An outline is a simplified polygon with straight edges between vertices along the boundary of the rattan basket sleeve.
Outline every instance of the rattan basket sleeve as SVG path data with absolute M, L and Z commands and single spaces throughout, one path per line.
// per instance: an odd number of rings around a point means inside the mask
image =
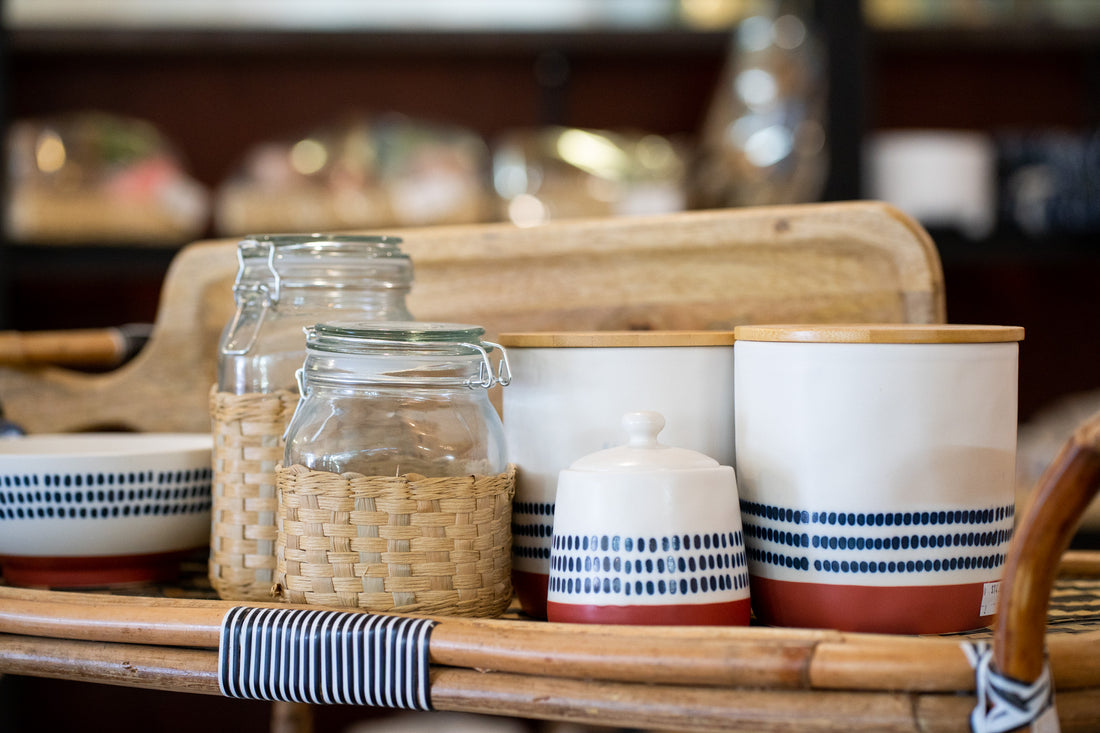
M 271 600 L 274 581 L 278 510 L 275 469 L 284 456 L 283 436 L 298 399 L 297 392 L 283 390 L 267 394 L 256 393 L 236 394 L 218 391 L 216 386 L 211 390 L 210 403 L 214 441 L 213 460 L 211 547 L 209 575 L 212 586 L 221 598 L 229 600 Z
M 296 466 L 277 468 L 280 519 L 276 576 L 284 601 L 365 609 L 369 611 L 487 617 L 500 616 L 511 601 L 511 506 L 515 485 L 515 467 L 497 475 L 430 478 L 411 473 L 403 476 L 367 476 L 355 473 L 338 474 Z

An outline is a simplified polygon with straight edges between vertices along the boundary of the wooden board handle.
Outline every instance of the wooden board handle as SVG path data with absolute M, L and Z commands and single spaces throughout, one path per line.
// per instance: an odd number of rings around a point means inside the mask
M 1047 609 L 1061 558 L 1068 547 L 1084 512 L 1100 486 L 1100 412 L 1081 424 L 1040 478 L 1029 497 L 1011 542 L 1005 566 L 994 636 L 994 666 L 1000 673 L 1025 683 L 1033 683 L 1042 672 L 1046 631 Z
M 44 365 L 110 368 L 117 367 L 134 354 L 147 340 L 149 327 L 138 323 L 118 328 L 98 328 L 28 332 L 10 331 L 0 331 L 0 365 L 15 366 L 37 366 Z

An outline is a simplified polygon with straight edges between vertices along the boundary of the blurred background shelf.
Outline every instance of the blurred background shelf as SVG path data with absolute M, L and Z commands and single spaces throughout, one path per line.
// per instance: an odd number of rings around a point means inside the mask
M 211 187 L 230 175 L 247 145 L 259 140 L 291 135 L 351 110 L 384 111 L 467 126 L 490 140 L 509 128 L 544 125 L 640 129 L 663 135 L 698 135 L 729 53 L 730 27 L 689 25 L 668 15 L 673 2 L 607 3 L 634 9 L 634 17 L 564 18 L 527 25 L 507 19 L 478 25 L 492 3 L 474 3 L 468 19 L 436 18 L 412 28 L 387 19 L 380 25 L 354 18 L 341 25 L 325 19 L 323 2 L 308 24 L 275 19 L 265 24 L 198 18 L 190 23 L 121 20 L 133 2 L 105 3 L 97 19 L 66 23 L 26 22 L 27 9 L 50 5 L 19 3 L 25 19 L 4 29 L 2 117 L 6 121 L 88 107 L 151 120 L 176 144 L 194 177 Z M 820 198 L 834 200 L 864 197 L 863 145 L 876 132 L 915 129 L 974 130 L 994 136 L 1007 131 L 1090 131 L 1100 126 L 1100 15 L 1081 2 L 1076 16 L 1003 18 L 1010 3 L 925 4 L 941 15 L 897 14 L 896 8 L 921 5 L 830 0 L 811 11 L 827 48 L 829 174 Z M 1090 367 L 1100 360 L 1100 346 L 1085 335 L 1100 315 L 1092 285 L 1100 271 L 1100 249 L 1090 232 L 1029 235 L 1001 226 L 976 239 L 933 224 L 930 228 L 942 252 L 951 321 L 1017 322 L 1029 328 L 1021 362 L 1021 418 L 1060 394 L 1099 387 Z M 157 288 L 179 241 L 156 248 L 75 242 L 60 247 L 0 242 L 0 328 L 22 329 L 103 326 L 154 319 Z M 1071 360 L 1081 365 L 1079 373 L 1055 381 L 1046 365 Z M 961 8 L 968 13 L 944 18 L 942 7 Z M 246 2 L 226 5 L 231 10 L 254 7 Z M 1061 13 L 1073 4 L 1049 4 Z

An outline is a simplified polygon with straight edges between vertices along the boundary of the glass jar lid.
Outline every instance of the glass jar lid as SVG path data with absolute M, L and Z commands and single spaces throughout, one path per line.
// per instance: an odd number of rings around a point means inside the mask
M 348 248 L 357 250 L 360 254 L 370 254 L 374 256 L 397 256 L 406 257 L 399 247 L 403 240 L 399 237 L 384 235 L 353 235 L 312 232 L 310 233 L 289 233 L 251 234 L 243 236 L 239 244 L 246 252 L 255 251 L 265 251 L 272 246 L 278 249 L 294 248 L 305 250 L 314 247 L 335 244 L 344 245 Z
M 398 372 L 404 380 L 419 377 L 445 381 L 465 369 L 460 364 L 473 362 L 474 372 L 461 378 L 467 387 L 489 388 L 497 384 L 507 386 L 512 379 L 505 349 L 498 344 L 483 339 L 484 328 L 475 325 L 437 322 L 399 321 L 341 321 L 320 323 L 306 329 L 307 355 L 330 355 L 334 361 L 342 358 L 386 360 L 390 363 L 385 369 L 379 363 L 373 367 L 376 372 L 388 374 L 393 379 Z M 422 358 L 446 359 L 449 366 L 426 367 Z M 489 354 L 499 350 L 500 361 L 494 370 Z
M 483 343 L 490 350 L 497 345 L 481 341 L 485 329 L 475 325 L 436 322 L 394 321 L 362 322 L 342 321 L 320 323 L 307 330 L 307 346 L 313 350 L 352 354 L 375 350 L 380 346 L 441 347 L 454 346 L 472 348 Z
M 320 233 L 248 235 L 238 242 L 237 251 L 239 267 L 233 290 L 238 299 L 253 292 L 261 292 L 271 303 L 278 303 L 283 285 L 322 286 L 333 289 L 410 289 L 413 278 L 412 259 L 399 248 L 403 240 L 398 237 L 374 235 L 333 235 Z

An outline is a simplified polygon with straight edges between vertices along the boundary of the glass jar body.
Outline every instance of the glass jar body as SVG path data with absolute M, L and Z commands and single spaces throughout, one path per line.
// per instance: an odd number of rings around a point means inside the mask
M 295 373 L 305 358 L 304 329 L 319 322 L 342 317 L 366 320 L 412 320 L 405 301 L 413 279 L 410 259 L 399 250 L 400 240 L 392 237 L 303 235 L 265 235 L 243 239 L 238 246 L 239 271 L 234 288 L 236 312 L 223 331 L 218 352 L 218 391 L 235 394 L 272 393 L 281 390 L 296 390 Z
M 295 372 L 302 367 L 306 351 L 305 328 L 334 317 L 363 319 L 410 318 L 404 302 L 412 280 L 411 262 L 399 249 L 397 239 L 379 237 L 333 237 L 321 235 L 272 235 L 247 238 L 238 244 L 239 269 L 234 289 L 236 312 L 223 331 L 218 352 L 217 384 L 210 401 L 214 447 L 209 578 L 221 599 L 269 600 L 277 562 L 275 553 L 278 530 L 278 500 L 276 467 L 284 455 L 283 437 L 299 395 Z
M 313 335 L 301 375 L 302 396 L 287 431 L 284 463 L 335 473 L 353 472 L 373 476 L 417 474 L 429 477 L 500 474 L 507 466 L 503 426 L 488 397 L 488 388 L 496 382 L 489 367 L 488 353 L 493 347 L 449 342 L 431 344 L 370 338 L 379 330 L 365 329 L 366 337 L 346 339 L 339 347 L 355 353 L 335 353 L 318 347 Z M 419 324 L 404 324 L 398 332 L 407 327 L 420 334 Z
M 506 468 L 502 425 L 484 390 L 464 388 L 307 388 L 308 392 L 291 423 L 286 444 L 285 465 L 300 464 L 312 469 L 341 474 L 351 472 L 372 476 L 417 474 L 430 477 L 499 474 Z

